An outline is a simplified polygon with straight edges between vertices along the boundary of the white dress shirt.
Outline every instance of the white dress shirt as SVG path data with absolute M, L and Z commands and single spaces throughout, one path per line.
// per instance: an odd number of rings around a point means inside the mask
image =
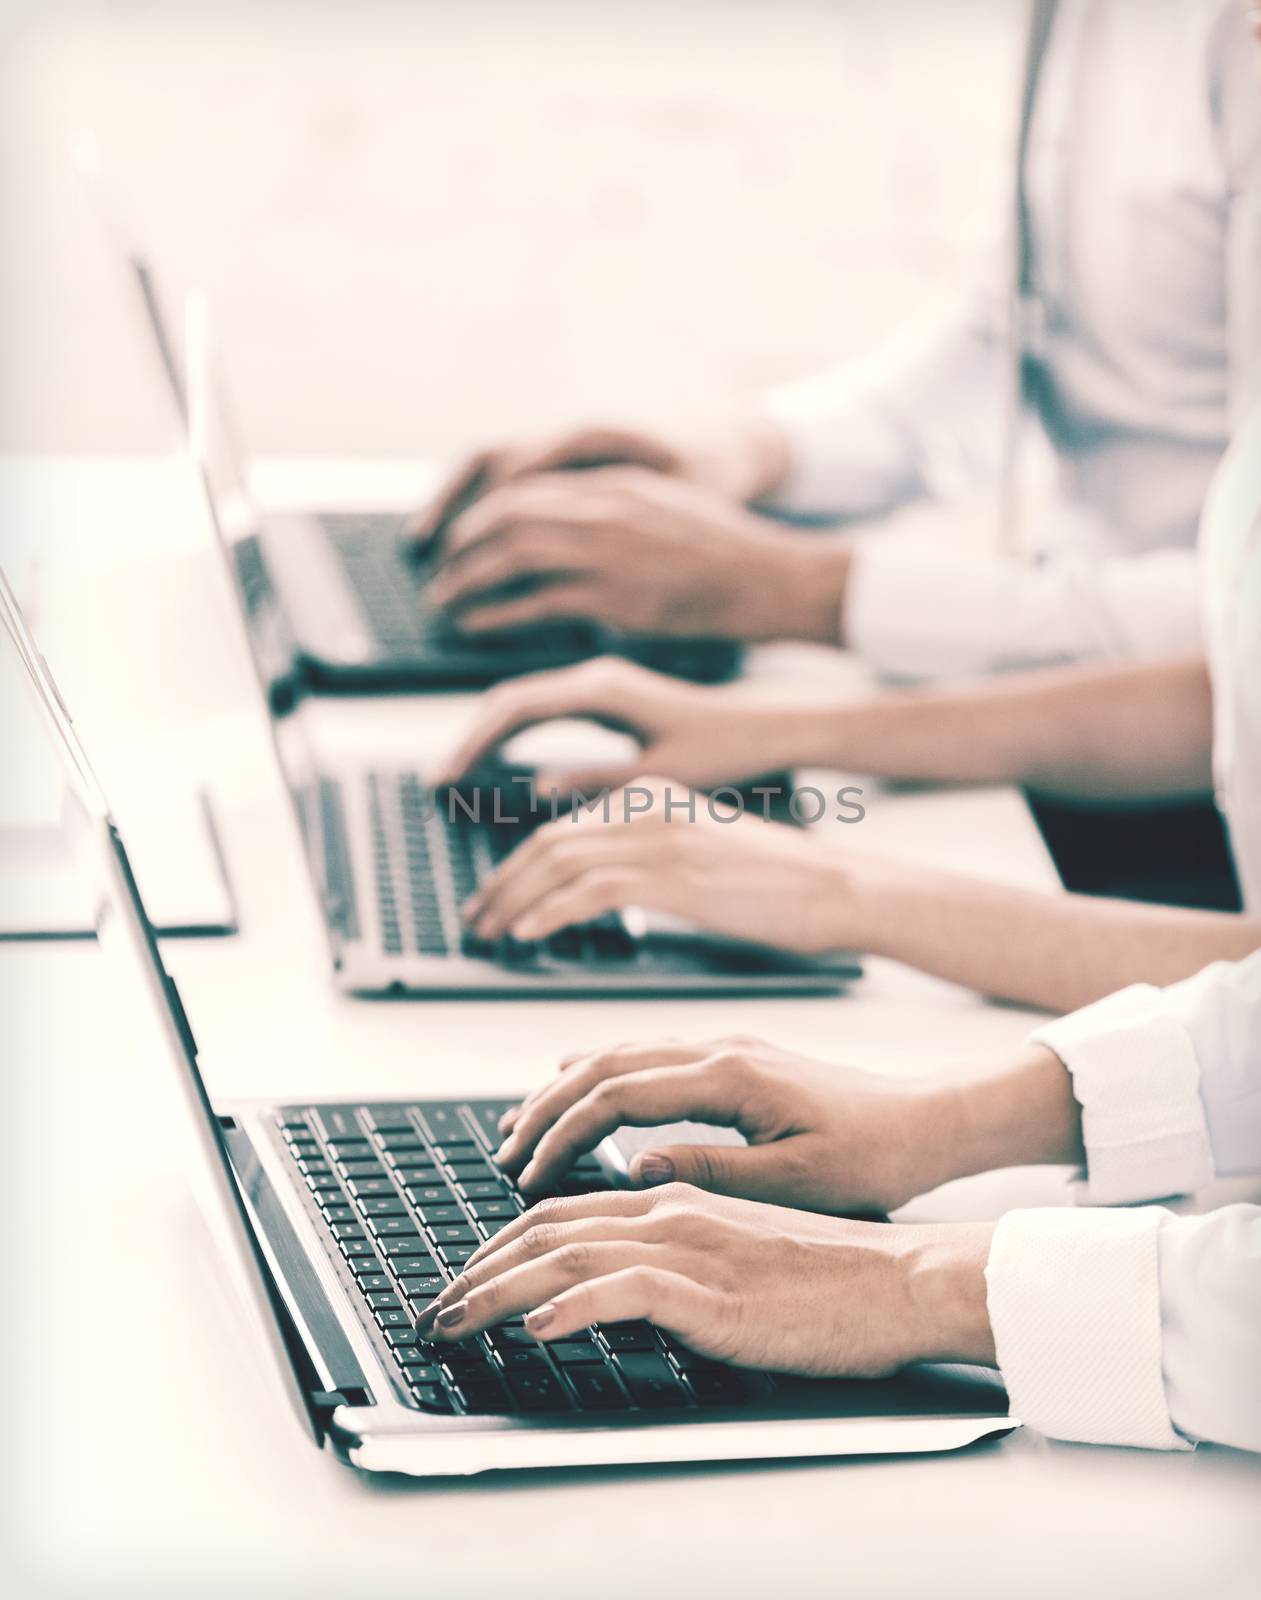
M 918 541 L 875 530 L 859 544 L 846 601 L 846 638 L 879 667 L 893 674 L 961 673 L 1065 659 L 1162 655 L 1195 649 L 1201 637 L 1192 548 L 1204 495 L 1230 433 L 1261 384 L 1261 99 L 1243 0 L 1061 0 L 1038 78 L 1024 174 L 1038 329 L 1023 342 L 1037 363 L 1037 414 L 1055 455 L 1055 485 L 1038 503 L 1023 495 L 1015 555 L 1004 558 L 962 536 L 961 520 L 944 505 L 966 485 L 998 480 L 1012 349 L 1010 276 L 967 306 L 914 327 L 872 358 L 777 392 L 768 404 L 787 434 L 795 468 L 779 499 L 788 509 L 846 516 L 877 514 L 916 499 L 939 502 L 914 513 Z
M 1170 1449 L 1208 1440 L 1261 1451 L 1261 1206 L 1230 1205 L 1201 1216 L 1177 1216 L 1162 1206 L 1103 1210 L 1195 1191 L 1212 1180 L 1261 1171 L 1261 950 L 1241 963 L 1218 963 L 1163 991 L 1139 984 L 1038 1030 L 1033 1036 L 1065 1061 L 1081 1108 L 1086 1160 L 1085 1207 L 1013 1211 L 997 1224 L 987 1267 L 988 1303 L 997 1354 L 1015 1415 L 1050 1436 L 1068 1440 Z
M 1204 620 L 1213 696 L 1213 762 L 1218 805 L 1226 821 L 1245 908 L 1261 915 L 1261 407 L 1259 403 L 1241 428 L 1209 494 L 1199 539 Z

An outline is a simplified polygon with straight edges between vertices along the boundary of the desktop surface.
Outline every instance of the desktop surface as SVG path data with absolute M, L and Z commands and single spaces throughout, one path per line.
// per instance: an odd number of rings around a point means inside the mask
M 7 1210 L 11 1269 L 28 1286 L 11 1319 L 14 1444 L 4 1498 L 18 1593 L 116 1583 L 132 1593 L 342 1594 L 423 1588 L 469 1595 L 679 1592 L 914 1595 L 1245 1594 L 1256 1576 L 1258 1460 L 1222 1449 L 1170 1455 L 1054 1444 L 1026 1430 L 957 1455 L 511 1475 L 443 1483 L 368 1480 L 304 1440 L 230 1300 L 193 1196 L 140 1134 L 146 1061 L 130 1042 L 100 952 L 92 944 L 0 948 L 0 1008 L 17 1023 L 21 1079 L 12 1089 L 24 1126 L 59 1130 L 39 1147 L 39 1206 L 25 1193 Z M 897 1073 L 1010 1048 L 1036 1018 L 877 959 L 844 997 L 559 1002 L 361 1001 L 336 993 L 294 833 L 244 673 L 223 640 L 224 617 L 190 603 L 205 575 L 200 545 L 162 542 L 161 463 L 110 466 L 111 493 L 96 501 L 102 526 L 130 526 L 117 560 L 168 551 L 160 566 L 184 601 L 181 657 L 173 660 L 168 626 L 143 631 L 144 594 L 129 617 L 89 618 L 90 594 L 45 587 L 42 643 L 94 752 L 107 744 L 118 761 L 145 729 L 192 769 L 208 773 L 242 925 L 237 937 L 164 946 L 193 1022 L 214 1096 L 512 1095 L 544 1080 L 564 1051 L 638 1036 L 752 1032 L 818 1055 Z M 961 828 L 985 840 L 987 872 L 1046 888 L 1052 871 L 1022 799 L 1009 790 L 874 794 L 862 842 L 931 861 Z M 992 1215 L 1002 1204 L 1064 1204 L 1067 1174 L 1050 1168 L 952 1185 L 915 1203 L 916 1216 Z M 366 743 L 381 734 L 438 736 L 461 696 L 336 706 Z M 110 623 L 128 643 L 108 660 L 82 658 Z M 49 460 L 44 469 L 64 484 L 73 467 Z M 180 701 L 198 706 L 197 719 L 176 725 Z M 357 493 L 373 469 L 344 468 Z M 122 583 L 94 587 L 119 604 Z

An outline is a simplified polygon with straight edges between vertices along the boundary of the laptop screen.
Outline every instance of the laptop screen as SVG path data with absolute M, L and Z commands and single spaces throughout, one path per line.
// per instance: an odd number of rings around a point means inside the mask
M 31 772 L 44 789 L 60 774 L 60 826 L 78 867 L 91 922 L 110 971 L 118 1018 L 136 1017 L 162 1066 L 158 1093 L 169 1093 L 169 1104 L 156 1108 L 162 1130 L 180 1143 L 172 1165 L 189 1176 L 250 1314 L 281 1371 L 286 1390 L 305 1427 L 318 1441 L 321 1437 L 284 1335 L 285 1320 L 271 1275 L 250 1222 L 198 1064 L 196 1045 L 175 985 L 166 970 L 119 832 L 48 669 L 32 640 L 6 579 L 0 572 L 0 698 L 6 706 L 22 704 L 35 715 L 23 715 L 17 728 L 39 742 L 33 750 L 9 750 L 8 781 L 16 790 Z

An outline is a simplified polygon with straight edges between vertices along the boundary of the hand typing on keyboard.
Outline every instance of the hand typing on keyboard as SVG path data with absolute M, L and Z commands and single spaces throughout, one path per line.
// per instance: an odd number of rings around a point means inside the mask
M 676 1040 L 627 1045 L 570 1059 L 563 1070 L 503 1117 L 499 1128 L 505 1136 L 494 1160 L 528 1193 L 548 1193 L 575 1160 L 622 1126 L 647 1127 L 683 1119 L 737 1129 L 748 1143 L 732 1145 L 685 1143 L 641 1149 L 629 1162 L 630 1181 L 645 1187 L 678 1179 L 718 1192 L 837 1214 L 882 1215 L 958 1174 L 957 1146 L 942 1136 L 958 1074 L 897 1079 L 821 1061 L 743 1035 L 687 1044 Z
M 869 947 L 868 930 L 882 887 L 898 866 L 848 851 L 826 850 L 806 831 L 763 820 L 758 814 L 732 815 L 670 779 L 648 779 L 609 796 L 607 813 L 601 805 L 541 825 L 464 904 L 464 915 L 480 939 L 496 939 L 507 933 L 524 942 L 546 938 L 558 929 L 631 907 L 649 908 L 681 917 L 711 932 L 805 954 Z
M 984 1275 L 993 1224 L 959 1224 L 930 1229 L 849 1221 L 711 1194 L 679 1183 L 650 1191 L 601 1194 L 542 1202 L 473 1252 L 457 1278 L 419 1316 L 417 1331 L 440 1347 L 525 1313 L 524 1331 L 545 1344 L 570 1340 L 592 1324 L 644 1319 L 708 1358 L 809 1376 L 881 1377 L 916 1361 L 994 1362 Z
M 457 614 L 463 628 L 472 633 L 582 618 L 631 634 L 749 639 L 798 638 L 834 644 L 850 558 L 848 549 L 810 535 L 786 531 L 710 488 L 635 466 L 613 465 L 577 472 L 544 472 L 493 487 L 446 525 L 439 543 L 441 569 L 430 590 L 432 602 Z
M 624 758 L 538 774 L 539 785 L 565 799 L 625 784 L 646 774 L 668 772 L 681 783 L 705 788 L 751 779 L 797 765 L 810 764 L 820 753 L 819 721 L 826 713 L 815 698 L 796 695 L 768 697 L 763 687 L 740 683 L 712 687 L 687 683 L 615 657 L 603 656 L 577 665 L 505 681 L 482 695 L 476 720 L 444 763 L 439 782 L 471 783 L 495 750 L 526 729 L 559 719 L 580 718 L 628 732 L 640 748 Z

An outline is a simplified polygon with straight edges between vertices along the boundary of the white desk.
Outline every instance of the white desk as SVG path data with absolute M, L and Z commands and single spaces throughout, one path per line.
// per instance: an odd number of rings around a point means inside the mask
M 303 1441 L 233 1313 L 193 1203 L 147 1144 L 143 1084 L 151 1064 L 121 1024 L 105 961 L 92 945 L 0 949 L 0 1004 L 14 1042 L 9 1088 L 16 1126 L 53 1128 L 25 1169 L 34 1197 L 5 1208 L 12 1282 L 31 1282 L 13 1317 L 10 1359 L 17 1373 L 7 1496 L 9 1560 L 50 1588 L 140 1593 L 556 1595 L 682 1593 L 695 1584 L 729 1600 L 789 1585 L 796 1594 L 1176 1595 L 1249 1593 L 1258 1562 L 1254 1514 L 1261 1462 L 1222 1450 L 1167 1456 L 1053 1445 L 1029 1433 L 955 1456 L 661 1471 L 647 1469 L 428 1484 L 360 1478 Z M 43 552 L 36 630 L 105 776 L 158 739 L 174 759 L 209 777 L 243 919 L 236 939 L 167 944 L 216 1094 L 516 1091 L 548 1074 L 562 1050 L 637 1035 L 755 1030 L 789 1045 L 894 1071 L 1014 1044 L 1030 1016 L 878 961 L 844 998 L 738 1001 L 362 1002 L 334 993 L 301 861 L 239 652 L 182 469 L 168 462 L 49 462 L 0 467 L 0 502 L 8 517 L 0 558 L 14 564 L 15 540 L 37 528 Z M 867 820 L 844 840 L 959 861 L 1019 882 L 1048 885 L 1051 870 L 1022 801 L 1009 791 L 872 796 Z M 329 713 L 328 737 L 407 738 L 422 752 L 466 697 L 376 705 L 340 704 Z M 917 1203 L 917 1214 L 986 1214 L 1017 1201 L 1057 1203 L 1063 1175 L 1039 1171 L 959 1184 Z M 329 493 L 398 499 L 414 471 L 324 467 Z M 116 563 L 166 550 L 145 592 Z M 294 475 L 278 467 L 265 480 L 278 500 Z M 77 549 L 81 575 L 66 583 L 56 570 Z

